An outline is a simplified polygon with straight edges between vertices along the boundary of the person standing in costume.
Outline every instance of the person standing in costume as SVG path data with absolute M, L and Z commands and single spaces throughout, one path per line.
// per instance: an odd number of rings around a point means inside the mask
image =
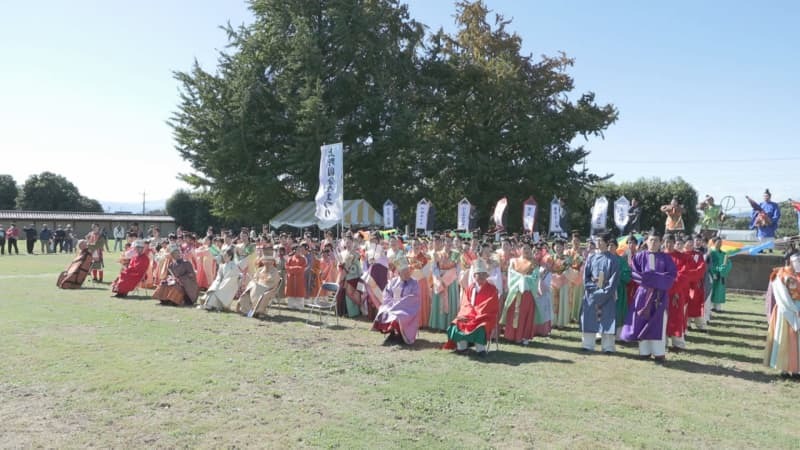
M 411 277 L 417 281 L 420 293 L 420 311 L 419 322 L 421 327 L 427 327 L 429 322 L 431 307 L 431 285 L 432 261 L 426 251 L 425 244 L 422 240 L 418 239 L 414 241 L 411 252 L 408 259 L 411 270 Z
M 494 285 L 488 282 L 488 268 L 483 260 L 478 259 L 475 263 L 473 270 L 474 281 L 468 288 L 467 295 L 463 300 L 455 319 L 447 330 L 448 340 L 443 349 L 454 349 L 459 353 L 465 353 L 469 343 L 475 343 L 475 349 L 479 355 L 485 355 L 487 351 L 486 344 L 494 331 L 497 323 L 497 316 L 499 309 L 499 302 L 497 290 Z
M 665 233 L 674 233 L 683 232 L 685 228 L 682 216 L 684 209 L 683 205 L 679 205 L 677 198 L 673 198 L 669 204 L 660 207 L 660 211 L 666 214 Z
M 411 271 L 405 258 L 398 258 L 392 259 L 392 264 L 398 275 L 394 277 L 389 281 L 384 289 L 382 303 L 373 322 L 372 330 L 387 334 L 386 343 L 404 343 L 410 345 L 415 342 L 418 332 L 420 321 L 420 294 L 418 282 L 411 277 Z
M 660 252 L 662 234 L 656 230 L 652 230 L 648 236 L 647 243 L 647 250 L 639 251 L 632 260 L 631 271 L 632 278 L 638 285 L 633 302 L 633 306 L 630 310 L 621 334 L 622 339 L 628 341 L 639 341 L 639 357 L 648 358 L 652 355 L 658 364 L 665 360 L 666 348 L 666 311 L 668 300 L 667 294 L 677 275 L 677 270 L 670 256 Z
M 440 330 L 446 330 L 449 322 L 457 311 L 459 303 L 459 287 L 457 282 L 458 272 L 456 262 L 459 255 L 451 249 L 450 243 L 439 237 L 435 241 L 433 276 L 433 290 L 429 323 L 430 328 Z
M 104 267 L 103 254 L 104 242 L 97 224 L 91 224 L 91 231 L 87 234 L 85 238 L 92 253 L 93 261 L 91 268 L 92 277 L 95 282 L 102 282 L 103 278 L 103 271 Z
M 611 237 L 606 233 L 595 235 L 597 248 L 596 252 L 588 256 L 583 272 L 584 294 L 581 307 L 580 318 L 580 325 L 582 333 L 582 351 L 594 351 L 596 334 L 601 333 L 601 348 L 604 353 L 613 353 L 615 349 L 616 327 L 616 299 L 619 282 L 619 256 L 608 251 L 608 243 Z
M 627 255 L 619 255 L 618 250 L 617 239 L 611 238 L 608 243 L 608 252 L 618 257 L 619 279 L 616 296 L 616 314 L 615 318 L 616 336 L 620 335 L 629 308 L 628 301 L 628 284 L 631 280 L 631 271 Z
M 286 282 L 285 293 L 289 308 L 298 309 L 303 309 L 304 305 L 304 300 L 307 296 L 305 289 L 306 283 L 305 274 L 306 264 L 305 247 L 295 244 L 292 248 L 293 252 L 289 257 L 285 265 L 286 275 Z
M 771 192 L 767 188 L 763 195 L 763 202 L 758 204 L 748 196 L 745 196 L 752 208 L 750 229 L 756 229 L 759 242 L 767 242 L 774 241 L 780 218 L 780 208 L 777 203 L 771 201 Z
M 538 294 L 539 276 L 539 269 L 534 259 L 530 243 L 526 241 L 522 245 L 522 255 L 511 260 L 509 270 L 509 291 L 503 309 L 500 321 L 504 326 L 504 339 L 527 346 L 534 335 L 535 298 Z
M 713 237 L 712 242 L 713 248 L 708 252 L 707 264 L 711 274 L 712 282 L 711 296 L 712 310 L 718 312 L 723 311 L 723 306 L 726 301 L 726 293 L 725 282 L 732 268 L 732 263 L 730 259 L 721 249 L 722 241 L 720 237 Z
M 700 331 L 706 331 L 705 315 L 704 311 L 705 305 L 705 292 L 704 283 L 707 270 L 704 254 L 696 250 L 694 245 L 694 241 L 691 237 L 685 240 L 683 248 L 685 268 L 685 274 L 687 285 L 687 306 L 686 311 L 687 319 L 687 323 L 693 323 L 695 328 Z
M 703 211 L 703 217 L 701 220 L 701 230 L 719 230 L 722 222 L 726 218 L 720 206 L 715 204 L 714 198 L 707 194 L 705 198 L 697 207 L 697 209 Z
M 671 341 L 671 349 L 679 351 L 686 349 L 685 332 L 687 328 L 686 308 L 688 293 L 688 279 L 686 275 L 687 265 L 685 261 L 686 255 L 676 249 L 677 240 L 674 235 L 670 234 L 665 237 L 665 245 L 664 252 L 671 257 L 677 269 L 676 279 L 668 293 L 667 322 L 667 335 Z
M 786 255 L 784 267 L 776 271 L 770 283 L 771 289 L 775 302 L 770 315 L 766 342 L 764 363 L 769 367 L 779 370 L 782 376 L 800 378 L 800 254 L 794 252 Z

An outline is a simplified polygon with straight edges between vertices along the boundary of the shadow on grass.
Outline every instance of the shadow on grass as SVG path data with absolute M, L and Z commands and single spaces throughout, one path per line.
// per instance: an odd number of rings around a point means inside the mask
M 705 364 L 692 361 L 668 359 L 663 367 L 672 370 L 681 370 L 686 372 L 725 377 L 731 377 L 753 382 L 762 383 L 770 383 L 780 380 L 777 376 L 762 372 L 753 372 L 741 371 L 724 367 Z
M 693 331 L 687 335 L 687 342 L 692 343 L 715 345 L 735 345 L 736 347 L 740 347 L 758 350 L 763 350 L 764 346 L 760 345 L 751 344 L 743 342 L 739 342 L 723 341 L 710 338 L 707 333 L 700 333 L 696 331 Z
M 735 317 L 723 315 L 716 315 L 713 317 L 713 321 L 726 323 L 742 323 L 763 324 L 767 324 L 766 316 L 761 316 L 761 319 Z
M 708 336 L 713 337 L 717 336 L 726 337 L 737 338 L 747 340 L 760 340 L 765 338 L 765 334 L 766 330 L 764 330 L 764 333 L 740 333 L 720 330 L 716 328 L 716 324 L 709 329 Z
M 713 312 L 714 317 L 723 317 L 727 315 L 736 316 L 750 316 L 762 318 L 765 317 L 764 314 L 760 313 L 743 312 L 737 311 L 722 311 L 720 312 Z
M 502 345 L 500 350 L 494 351 L 485 356 L 481 356 L 473 352 L 468 353 L 467 357 L 474 361 L 489 364 L 501 364 L 513 366 L 518 366 L 523 364 L 540 363 L 553 363 L 574 364 L 573 360 L 555 358 L 548 356 L 529 353 L 520 353 L 504 351 Z M 452 355 L 455 357 L 461 357 L 461 355 Z
M 757 331 L 766 333 L 767 329 L 767 324 L 763 322 L 763 325 L 745 324 L 731 322 L 723 323 L 718 321 L 713 324 L 712 330 L 717 328 L 728 329 L 756 330 Z
M 717 352 L 704 349 L 690 348 L 684 352 L 690 355 L 698 355 L 710 358 L 716 358 L 741 362 L 745 363 L 760 364 L 764 361 L 762 358 L 758 358 L 726 352 Z

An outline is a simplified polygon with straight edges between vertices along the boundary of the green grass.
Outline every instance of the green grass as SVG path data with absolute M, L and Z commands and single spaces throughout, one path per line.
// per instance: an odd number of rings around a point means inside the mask
M 483 360 L 439 350 L 445 335 L 424 331 L 414 348 L 382 347 L 382 336 L 368 331 L 369 323 L 342 319 L 338 328 L 320 330 L 305 326 L 303 314 L 278 309 L 265 321 L 182 308 L 161 307 L 146 299 L 112 300 L 107 286 L 64 292 L 54 288 L 56 274 L 67 265 L 68 256 L 0 257 L 0 335 L 3 341 L 0 368 L 0 447 L 176 447 L 491 448 L 552 447 L 601 448 L 665 447 L 688 448 L 797 448 L 800 437 L 796 419 L 800 383 L 782 380 L 761 364 L 766 326 L 761 298 L 733 296 L 728 303 L 729 312 L 718 316 L 710 333 L 689 335 L 690 352 L 669 355 L 666 367 L 635 359 L 635 347 L 620 347 L 619 355 L 581 354 L 577 330 L 555 331 L 550 339 L 538 339 L 528 348 L 506 344 Z M 111 261 L 105 278 L 119 269 Z

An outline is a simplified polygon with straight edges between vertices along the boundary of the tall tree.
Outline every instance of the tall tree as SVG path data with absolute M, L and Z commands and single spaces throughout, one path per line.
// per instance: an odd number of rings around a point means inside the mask
M 201 193 L 189 192 L 185 190 L 178 190 L 167 200 L 165 206 L 167 213 L 175 219 L 177 225 L 181 226 L 188 230 L 193 231 L 202 235 L 207 226 L 216 226 L 220 223 L 213 218 L 210 212 L 211 205 L 209 200 Z
M 10 210 L 15 208 L 16 203 L 16 199 L 19 193 L 18 187 L 15 181 L 11 175 L 0 175 L 0 210 Z
M 424 192 L 439 208 L 439 217 L 454 223 L 456 202 L 465 195 L 477 206 L 481 224 L 485 226 L 492 207 L 499 198 L 507 196 L 509 200 L 509 217 L 521 217 L 522 201 L 534 194 L 541 205 L 540 217 L 546 215 L 552 195 L 565 196 L 569 204 L 577 200 L 577 194 L 604 178 L 589 172 L 578 165 L 589 153 L 583 146 L 573 144 L 577 137 L 603 136 L 601 132 L 617 120 L 617 110 L 611 105 L 598 105 L 592 92 L 581 94 L 575 102 L 567 97 L 573 88 L 573 79 L 566 73 L 574 61 L 562 53 L 555 57 L 544 56 L 539 60 L 521 53 L 522 38 L 506 29 L 510 22 L 497 13 L 491 23 L 487 16 L 490 12 L 482 1 L 470 2 L 462 1 L 457 4 L 457 32 L 451 36 L 440 29 L 431 39 L 422 74 L 428 93 L 420 127 L 425 139 L 425 154 L 431 149 L 429 157 L 421 158 Z M 508 220 L 512 228 L 522 227 L 520 220 Z
M 366 197 L 373 202 L 379 202 L 409 183 L 409 177 L 400 169 L 411 163 L 415 115 L 410 98 L 413 94 L 417 51 L 424 34 L 422 26 L 409 18 L 406 6 L 395 0 L 252 0 L 249 5 L 256 19 L 251 25 L 234 28 L 228 25 L 229 49 L 221 54 L 216 74 L 206 72 L 196 64 L 191 71 L 174 74 L 182 87 L 180 107 L 170 120 L 179 153 L 192 164 L 195 173 L 182 176 L 191 186 L 208 190 L 214 212 L 224 218 L 261 222 L 295 199 L 310 199 L 316 187 L 320 144 L 344 142 L 347 197 Z
M 22 186 L 17 199 L 17 208 L 23 210 L 54 211 L 70 211 L 103 212 L 102 207 L 98 201 L 82 196 L 75 185 L 64 177 L 50 172 L 43 172 L 37 175 L 31 175 Z

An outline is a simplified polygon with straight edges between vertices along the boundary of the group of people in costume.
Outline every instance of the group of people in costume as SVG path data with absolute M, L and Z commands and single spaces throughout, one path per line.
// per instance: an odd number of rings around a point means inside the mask
M 421 327 L 446 333 L 444 348 L 463 354 L 471 347 L 479 354 L 486 354 L 488 341 L 495 337 L 524 346 L 557 330 L 577 324 L 582 334 L 581 349 L 614 353 L 618 342 L 637 342 L 641 357 L 663 362 L 668 348 L 676 352 L 687 348 L 688 330 L 706 331 L 713 311 L 722 311 L 725 303 L 725 284 L 733 264 L 721 249 L 720 237 L 686 236 L 678 230 L 665 234 L 658 231 L 616 239 L 602 232 L 584 244 L 576 231 L 569 242 L 559 238 L 549 243 L 515 235 L 498 240 L 447 233 L 411 238 L 374 231 L 347 232 L 338 240 L 328 231 L 320 242 L 308 234 L 295 238 L 284 234 L 255 236 L 245 228 L 238 235 L 226 231 L 217 236 L 210 231 L 201 240 L 191 233 L 176 233 L 160 239 L 157 232 L 147 240 L 130 236 L 121 257 L 123 269 L 111 285 L 114 296 L 123 297 L 137 288 L 154 289 L 153 296 L 164 304 L 193 305 L 206 310 L 228 311 L 260 317 L 275 299 L 283 299 L 288 307 L 302 309 L 309 299 L 321 296 L 323 285 L 338 285 L 336 307 L 338 315 L 368 318 L 373 324 L 373 330 L 386 334 L 386 343 L 413 345 Z M 789 374 L 799 372 L 797 354 L 800 301 L 799 254 L 773 273 L 768 300 L 770 331 L 767 363 Z M 79 254 L 58 280 L 59 288 L 78 288 L 90 273 L 97 282 L 103 279 L 103 251 L 94 230 L 78 243 Z M 662 208 L 674 228 L 679 228 L 681 206 L 675 202 Z M 703 201 L 712 216 L 722 215 L 712 198 Z

